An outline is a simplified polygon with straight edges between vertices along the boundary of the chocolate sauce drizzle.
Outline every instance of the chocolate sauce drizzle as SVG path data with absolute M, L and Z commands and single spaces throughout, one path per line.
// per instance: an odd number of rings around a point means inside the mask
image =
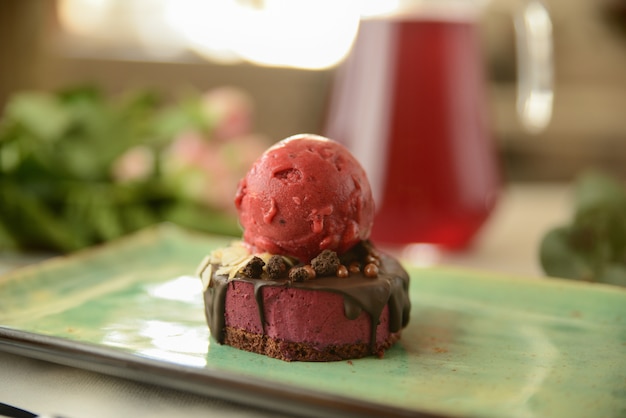
M 390 332 L 398 332 L 408 324 L 410 309 L 410 302 L 408 294 L 409 282 L 409 276 L 397 260 L 383 254 L 380 258 L 381 262 L 380 272 L 376 278 L 365 277 L 362 273 L 354 274 L 347 278 L 327 277 L 322 277 L 302 282 L 293 282 L 286 280 L 279 280 L 253 279 L 239 275 L 232 279 L 254 284 L 254 293 L 262 326 L 265 322 L 262 289 L 267 286 L 285 287 L 332 292 L 342 294 L 344 302 L 344 312 L 347 318 L 351 320 L 358 318 L 362 311 L 368 312 L 371 322 L 370 349 L 371 353 L 375 353 L 376 347 L 376 329 L 385 306 L 389 305 L 389 324 Z M 228 275 L 213 275 L 210 285 L 205 292 L 205 310 L 207 322 L 212 334 L 218 343 L 223 344 L 225 321 L 224 317 L 226 294 L 228 286 Z

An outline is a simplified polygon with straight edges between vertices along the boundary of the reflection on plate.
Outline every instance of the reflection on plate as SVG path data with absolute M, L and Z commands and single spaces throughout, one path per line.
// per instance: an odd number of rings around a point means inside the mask
M 420 413 L 426 416 L 519 417 L 552 416 L 583 417 L 596 416 L 613 417 L 626 416 L 626 293 L 623 289 L 559 280 L 533 280 L 448 268 L 410 269 L 413 308 L 409 325 L 399 343 L 387 352 L 384 359 L 370 358 L 332 363 L 289 363 L 219 345 L 211 341 L 205 324 L 200 281 L 193 276 L 197 265 L 207 252 L 228 242 L 228 238 L 199 235 L 168 226 L 151 229 L 112 244 L 17 270 L 0 278 L 0 349 L 84 368 L 285 411 L 317 415 L 367 415 L 408 416 Z

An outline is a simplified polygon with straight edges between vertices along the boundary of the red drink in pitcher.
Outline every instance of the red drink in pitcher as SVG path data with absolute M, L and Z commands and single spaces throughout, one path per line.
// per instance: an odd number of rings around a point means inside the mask
M 460 19 L 395 18 L 366 20 L 362 22 L 353 50 L 339 71 L 332 94 L 325 135 L 346 144 L 364 166 L 372 184 L 377 210 L 372 239 L 384 244 L 431 243 L 454 249 L 465 248 L 493 209 L 499 187 L 499 174 L 487 116 L 486 87 L 478 28 L 473 21 Z

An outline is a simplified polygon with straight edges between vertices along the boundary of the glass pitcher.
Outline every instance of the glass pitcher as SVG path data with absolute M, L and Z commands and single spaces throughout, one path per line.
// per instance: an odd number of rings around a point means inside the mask
M 428 243 L 451 249 L 465 249 L 494 207 L 501 184 L 497 155 L 491 136 L 487 102 L 487 85 L 479 24 L 486 2 L 475 0 L 401 0 L 392 13 L 362 19 L 357 37 L 349 56 L 338 70 L 331 94 L 324 134 L 345 144 L 362 164 L 367 172 L 373 189 L 377 210 L 372 237 L 374 241 L 391 247 L 414 243 Z M 540 1 L 521 2 L 516 18 L 518 69 L 518 113 L 523 124 L 531 131 L 540 131 L 549 122 L 552 103 L 552 46 L 550 17 Z

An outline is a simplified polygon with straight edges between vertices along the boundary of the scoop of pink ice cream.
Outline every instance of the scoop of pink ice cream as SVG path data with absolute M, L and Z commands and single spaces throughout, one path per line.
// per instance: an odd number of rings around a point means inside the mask
M 326 248 L 342 254 L 360 241 L 368 238 L 373 224 L 374 206 L 371 189 L 364 170 L 346 148 L 334 141 L 315 135 L 303 134 L 290 137 L 278 143 L 266 151 L 254 164 L 244 179 L 240 182 L 235 200 L 240 222 L 244 230 L 243 239 L 257 250 L 296 257 L 304 262 L 308 262 Z

